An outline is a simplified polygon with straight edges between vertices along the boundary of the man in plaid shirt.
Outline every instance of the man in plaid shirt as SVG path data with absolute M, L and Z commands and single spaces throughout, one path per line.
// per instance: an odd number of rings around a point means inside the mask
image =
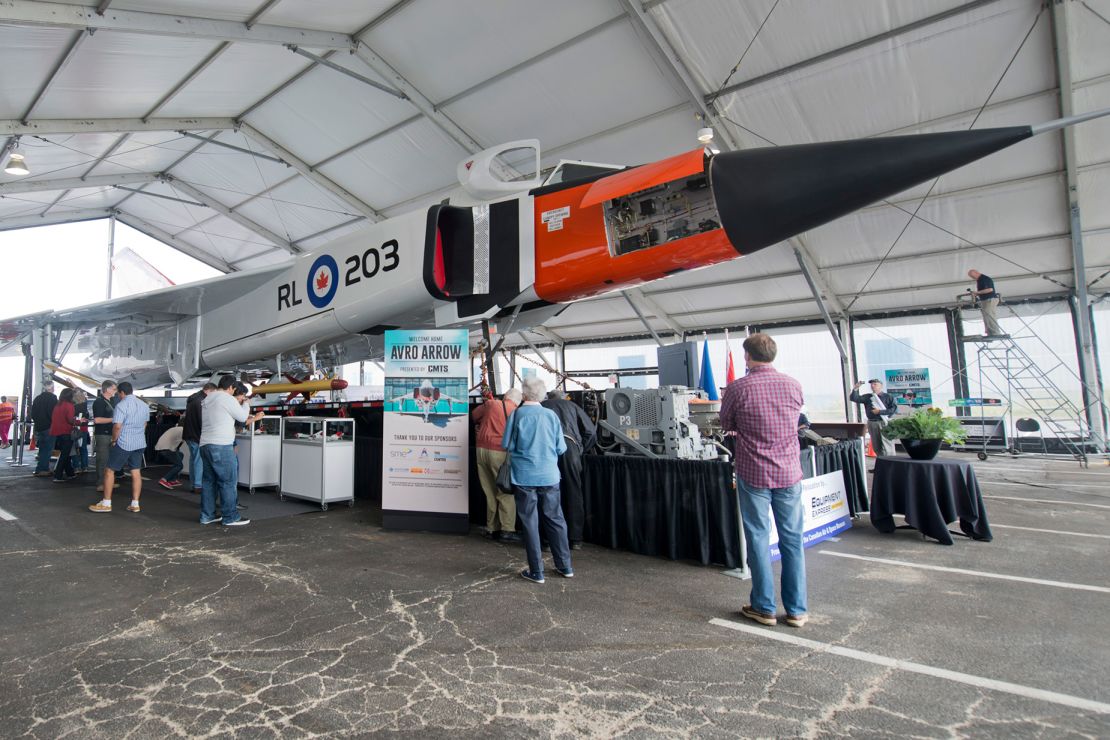
M 725 390 L 720 415 L 723 430 L 736 433 L 735 464 L 739 499 L 747 545 L 748 564 L 752 575 L 751 604 L 741 608 L 742 615 L 768 626 L 777 625 L 775 591 L 769 551 L 770 509 L 774 512 L 782 563 L 781 588 L 787 625 L 801 628 L 808 620 L 803 542 L 803 510 L 801 502 L 801 469 L 797 424 L 803 401 L 801 385 L 794 379 L 776 370 L 772 365 L 777 353 L 776 343 L 769 335 L 757 333 L 748 337 L 743 344 L 747 374 L 729 385 Z

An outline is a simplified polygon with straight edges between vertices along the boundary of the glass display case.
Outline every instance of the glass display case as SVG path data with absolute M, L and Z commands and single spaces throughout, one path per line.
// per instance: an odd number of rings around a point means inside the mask
M 238 485 L 247 487 L 252 494 L 257 487 L 278 487 L 280 482 L 281 432 L 281 416 L 265 416 L 252 424 L 247 425 L 236 433 L 236 444 L 235 448 L 239 464 Z
M 354 419 L 319 417 L 284 417 L 282 421 L 280 494 L 282 499 L 291 497 L 319 502 L 322 510 L 327 510 L 329 503 L 345 500 L 352 507 L 354 502 L 355 428 Z

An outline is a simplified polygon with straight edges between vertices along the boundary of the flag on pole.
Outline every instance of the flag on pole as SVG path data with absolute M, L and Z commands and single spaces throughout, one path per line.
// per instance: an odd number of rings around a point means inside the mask
M 701 379 L 701 387 L 707 394 L 708 400 L 719 400 L 718 392 L 714 380 L 709 356 L 708 341 L 706 340 L 703 345 L 703 351 L 701 371 L 700 375 Z
M 726 385 L 731 384 L 736 378 L 733 358 L 727 330 L 725 330 L 726 356 Z

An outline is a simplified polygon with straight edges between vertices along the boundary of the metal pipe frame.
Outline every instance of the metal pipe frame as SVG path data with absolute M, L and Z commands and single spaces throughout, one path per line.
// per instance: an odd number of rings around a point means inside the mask
M 627 291 L 621 291 L 621 295 L 623 296 L 638 318 L 660 347 L 666 346 L 655 330 L 650 324 L 644 314 L 637 305 Z
M 1066 175 L 1066 205 L 1070 230 L 1073 271 L 1073 291 L 1075 299 L 1073 313 L 1081 383 L 1082 403 L 1090 429 L 1100 428 L 1100 436 L 1104 441 L 1108 435 L 1101 413 L 1096 415 L 1092 409 L 1102 402 L 1103 390 L 1098 384 L 1099 373 L 1098 360 L 1093 351 L 1093 335 L 1090 316 L 1080 202 L 1080 187 L 1076 162 L 1075 130 L 1069 127 L 1062 130 L 1063 153 Z M 1075 4 L 1070 0 L 1057 0 L 1051 6 L 1055 51 L 1056 69 L 1060 94 L 1060 115 L 1065 119 L 1075 116 L 1072 77 L 1072 10 Z
M 55 28 L 87 29 L 234 42 L 284 45 L 294 43 L 321 49 L 351 50 L 356 42 L 347 34 L 255 23 L 250 26 L 241 22 L 221 19 L 115 9 L 109 14 L 92 7 L 68 4 L 35 2 L 31 0 L 6 0 L 0 7 L 0 21 L 12 25 Z
M 119 174 L 83 177 L 60 178 L 37 180 L 18 180 L 0 184 L 0 196 L 26 193 L 43 192 L 58 190 L 71 190 L 85 188 L 98 188 L 147 183 L 154 182 L 160 178 L 160 173 L 125 173 Z

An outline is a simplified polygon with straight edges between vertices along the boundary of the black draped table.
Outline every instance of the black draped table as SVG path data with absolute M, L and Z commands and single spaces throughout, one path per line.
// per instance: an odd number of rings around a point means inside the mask
M 854 516 L 868 509 L 866 482 L 866 465 L 861 441 L 853 439 L 839 442 L 833 445 L 812 446 L 816 477 L 839 470 L 843 471 L 846 494 L 850 515 Z
M 904 514 L 907 524 L 944 545 L 954 544 L 947 524 L 958 519 L 962 532 L 975 540 L 991 541 L 992 536 L 978 483 L 970 463 L 949 459 L 917 460 L 900 457 L 879 457 L 875 463 L 870 511 L 871 522 L 880 532 L 889 533 L 895 531 L 894 514 Z
M 623 456 L 584 455 L 583 460 L 583 484 L 585 504 L 585 540 L 595 544 L 674 559 L 692 559 L 704 564 L 718 563 L 730 568 L 742 567 L 743 559 L 740 544 L 740 516 L 731 463 Z

